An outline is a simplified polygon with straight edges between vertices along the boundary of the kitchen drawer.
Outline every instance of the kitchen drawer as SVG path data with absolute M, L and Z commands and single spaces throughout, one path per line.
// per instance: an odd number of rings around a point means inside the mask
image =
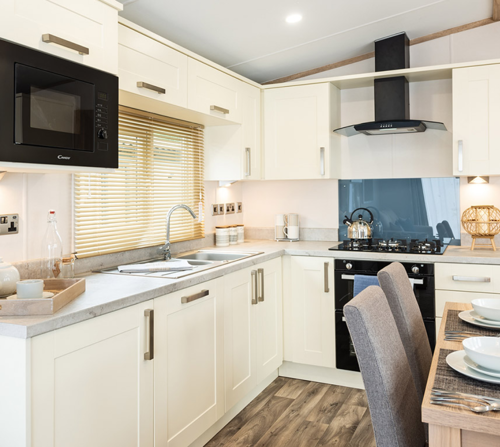
M 200 112 L 207 114 L 236 123 L 241 123 L 241 117 L 242 113 L 239 99 L 240 91 L 243 87 L 243 82 L 236 79 L 210 66 L 190 58 L 188 60 L 188 108 Z
M 436 290 L 436 299 L 435 303 L 436 315 L 438 317 L 442 317 L 446 301 L 447 302 L 472 303 L 470 302 L 475 299 L 488 298 L 500 298 L 500 294 L 482 293 L 466 292 L 448 291 L 440 290 Z
M 500 266 L 486 265 L 456 264 L 442 264 L 440 263 L 435 265 L 435 279 L 436 289 L 443 290 L 450 290 L 476 292 L 495 293 L 500 293 Z
M 123 90 L 182 107 L 187 108 L 187 56 L 165 45 L 122 25 L 119 25 L 118 45 L 119 87 Z M 140 88 L 138 82 L 145 82 L 148 86 Z M 160 93 L 153 88 L 165 89 L 165 93 Z
M 99 0 L 2 0 L 0 19 L 0 37 L 67 59 L 109 72 L 116 73 L 118 68 L 117 45 L 118 10 L 122 8 L 118 2 L 107 2 L 116 5 L 113 7 Z M 79 45 L 88 48 L 89 54 L 83 55 L 76 51 L 57 44 L 42 42 L 42 34 L 50 34 Z

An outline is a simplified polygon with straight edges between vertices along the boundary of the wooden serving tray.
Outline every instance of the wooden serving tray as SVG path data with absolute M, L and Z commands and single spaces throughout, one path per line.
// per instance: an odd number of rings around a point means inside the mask
M 49 315 L 53 314 L 80 295 L 85 291 L 85 278 L 78 279 L 44 279 L 44 291 L 54 293 L 54 296 L 50 298 L 32 299 L 14 299 L 10 300 L 6 299 L 0 299 L 0 316 L 19 316 L 42 315 Z

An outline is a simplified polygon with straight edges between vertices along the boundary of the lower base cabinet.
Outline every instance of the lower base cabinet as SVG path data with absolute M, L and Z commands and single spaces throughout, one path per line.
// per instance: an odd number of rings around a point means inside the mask
M 224 414 L 223 327 L 223 278 L 189 288 L 155 299 L 155 352 L 154 375 L 155 399 L 155 446 L 186 447 L 194 441 L 216 422 Z
M 280 366 L 283 362 L 281 257 L 258 265 L 254 268 L 248 268 L 225 276 L 224 297 L 224 328 L 225 386 L 226 412 L 231 408 L 253 389 L 256 385 Z
M 153 308 L 153 301 L 149 301 L 35 337 L 31 344 L 31 447 L 108 447 L 112 446 L 129 447 L 154 447 L 154 433 L 153 429 L 154 375 L 153 361 L 145 360 L 144 354 L 149 349 L 147 333 L 149 326 L 145 311 Z
M 291 359 L 286 359 L 296 363 L 335 368 L 335 319 L 333 259 L 329 258 L 301 256 L 292 256 L 290 261 L 291 287 L 290 293 L 291 307 L 291 315 L 287 323 L 291 326 L 292 340 Z

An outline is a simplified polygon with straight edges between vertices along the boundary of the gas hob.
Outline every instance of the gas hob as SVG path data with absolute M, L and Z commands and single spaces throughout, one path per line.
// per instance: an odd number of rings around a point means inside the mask
M 413 239 L 409 241 L 405 240 L 392 239 L 351 239 L 343 241 L 341 244 L 335 247 L 331 247 L 329 250 L 369 252 L 405 253 L 438 255 L 442 255 L 447 247 L 439 239 L 431 240 L 423 240 Z

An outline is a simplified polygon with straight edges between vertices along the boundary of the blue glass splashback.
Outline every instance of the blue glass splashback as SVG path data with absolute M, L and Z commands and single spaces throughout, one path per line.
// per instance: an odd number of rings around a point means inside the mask
M 352 212 L 357 208 L 366 208 L 373 214 L 372 237 L 386 239 L 405 239 L 409 241 L 413 239 L 441 239 L 444 243 L 460 244 L 460 219 L 459 178 L 426 178 L 422 179 L 381 179 L 359 180 L 339 180 L 339 240 L 347 240 L 347 226 L 342 223 L 346 216 L 350 217 Z M 370 220 L 368 211 L 360 210 L 353 215 L 353 220 L 358 219 L 358 215 L 362 214 L 364 220 Z

